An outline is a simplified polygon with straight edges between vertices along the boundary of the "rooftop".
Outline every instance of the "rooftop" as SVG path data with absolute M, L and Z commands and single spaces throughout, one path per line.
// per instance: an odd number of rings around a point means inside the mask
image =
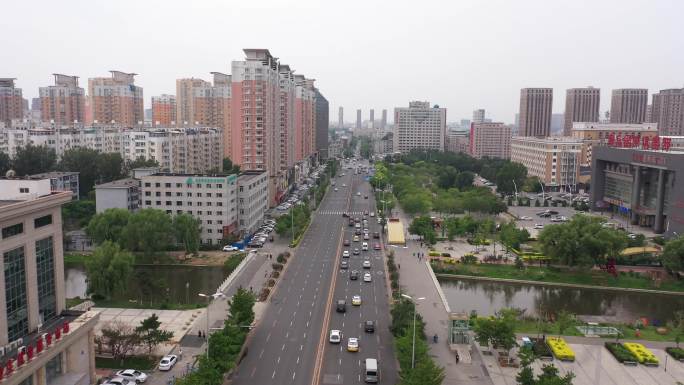
M 49 172 L 38 174 L 29 175 L 30 178 L 43 179 L 60 178 L 58 177 L 67 176 L 78 175 L 79 173 L 80 172 L 58 171 L 52 171 L 54 172 Z
M 139 181 L 137 179 L 129 178 L 123 178 L 125 179 L 121 179 L 106 183 L 98 185 L 95 186 L 96 189 L 101 188 L 127 188 L 137 186 L 139 185 Z

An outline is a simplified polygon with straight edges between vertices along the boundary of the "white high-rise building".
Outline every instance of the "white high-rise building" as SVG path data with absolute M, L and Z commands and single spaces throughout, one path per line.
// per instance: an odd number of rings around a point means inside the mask
M 429 102 L 413 101 L 409 103 L 409 107 L 397 107 L 394 111 L 394 138 L 393 151 L 406 152 L 416 149 L 430 149 L 444 151 L 445 147 L 446 123 L 446 108 L 441 108 L 438 106 L 430 107 Z

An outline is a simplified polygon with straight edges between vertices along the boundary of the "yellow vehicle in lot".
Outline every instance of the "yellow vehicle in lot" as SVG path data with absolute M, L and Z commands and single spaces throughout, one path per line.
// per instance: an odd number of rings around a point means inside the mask
M 356 306 L 360 306 L 362 302 L 360 295 L 354 295 L 352 299 L 352 305 Z
M 347 350 L 350 352 L 358 352 L 359 348 L 359 345 L 358 338 L 357 338 L 352 337 L 348 338 Z

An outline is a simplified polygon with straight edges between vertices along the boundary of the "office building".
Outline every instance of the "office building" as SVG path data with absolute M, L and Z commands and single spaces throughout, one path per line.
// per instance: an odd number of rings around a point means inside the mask
M 447 151 L 458 153 L 469 153 L 470 149 L 470 135 L 469 131 L 448 131 L 446 137 L 446 142 L 445 146 Z M 509 150 L 510 148 L 510 137 L 509 139 Z
M 202 229 L 201 234 L 201 242 L 207 244 L 220 244 L 223 237 L 229 234 L 237 234 L 238 228 L 238 194 L 237 175 L 176 174 L 166 173 L 159 173 L 145 176 L 140 179 L 141 193 L 141 208 L 151 208 L 163 210 L 170 215 L 185 213 L 189 214 L 200 220 Z
M 357 129 L 361 129 L 362 127 L 362 114 L 361 109 L 357 109 L 356 118 L 356 123 L 355 128 Z
M 263 220 L 265 211 L 268 209 L 268 176 L 266 172 L 252 171 L 248 171 L 238 175 L 238 218 L 239 222 L 238 227 L 241 236 L 253 234 L 261 224 Z
M 45 173 L 30 175 L 29 178 L 34 179 L 50 179 L 51 192 L 57 192 L 70 191 L 72 194 L 72 200 L 79 200 L 79 172 L 70 172 L 54 171 Z
M 315 89 L 315 127 L 314 131 L 315 141 L 315 145 L 314 152 L 318 153 L 319 157 L 324 159 L 328 157 L 327 148 L 328 150 L 329 112 L 329 104 L 327 100 L 318 89 Z
M 151 100 L 152 104 L 152 127 L 171 127 L 176 126 L 177 118 L 176 120 L 177 112 L 176 99 L 175 95 L 164 94 L 157 96 L 153 96 Z
M 384 109 L 382 111 L 382 118 L 381 122 L 380 129 L 385 130 L 387 127 L 387 111 L 388 110 Z
M 126 178 L 107 183 L 101 184 L 95 186 L 96 198 L 96 212 L 100 213 L 108 209 L 115 208 L 125 209 L 131 212 L 137 211 L 140 206 L 140 183 L 138 179 L 130 178 Z
M 520 136 L 547 137 L 550 136 L 551 120 L 552 116 L 553 92 L 553 88 L 523 88 L 521 91 L 520 101 L 519 124 L 518 132 Z
M 592 87 L 586 88 L 574 88 L 566 90 L 566 96 L 564 117 L 563 136 L 571 136 L 574 122 L 599 122 L 600 94 L 600 89 Z
M 136 86 L 134 82 L 135 73 L 126 73 L 119 71 L 110 71 L 112 77 L 108 78 L 89 78 L 88 93 L 89 106 L 92 116 L 92 122 L 107 124 L 114 123 L 129 127 L 134 127 L 142 124 L 144 120 L 144 110 L 143 91 L 142 87 Z
M 370 109 L 370 128 L 375 128 L 374 110 L 375 109 Z
M 629 219 L 632 225 L 650 228 L 657 234 L 662 234 L 667 238 L 678 236 L 684 233 L 684 176 L 684 152 L 675 151 L 663 150 L 661 146 L 657 151 L 650 146 L 639 148 L 619 148 L 605 145 L 595 147 L 592 165 L 592 177 L 591 200 L 593 209 L 606 210 Z
M 338 112 L 338 127 L 336 128 L 340 129 L 344 128 L 344 114 L 343 107 L 339 107 Z
M 484 122 L 480 123 L 472 122 L 469 137 L 469 154 L 474 157 L 480 159 L 484 157 L 492 158 L 509 159 L 511 150 L 511 127 L 502 123 L 488 123 Z
M 527 168 L 528 176 L 537 176 L 547 188 L 556 190 L 575 187 L 579 181 L 580 163 L 582 152 L 582 140 L 569 137 L 549 137 L 543 138 L 519 136 L 511 139 L 511 161 L 521 163 Z
M 40 107 L 42 121 L 53 122 L 57 125 L 71 124 L 75 122 L 84 122 L 85 118 L 85 90 L 78 85 L 78 77 L 59 74 L 53 74 L 55 78 L 55 85 L 46 87 L 40 87 L 39 90 L 41 109 Z
M 652 110 L 652 121 L 657 123 L 660 135 L 665 136 L 680 136 L 684 135 L 684 88 L 679 89 L 670 89 L 662 90 L 658 93 L 653 95 Z
M 0 372 L 3 384 L 14 385 L 39 384 L 62 384 L 89 385 L 96 383 L 94 348 L 94 328 L 99 319 L 99 313 L 94 311 L 82 312 L 66 311 L 61 205 L 70 202 L 72 198 L 72 192 L 52 192 L 49 179 L 0 179 L 0 227 L 1 231 L 0 252 L 0 286 L 0 348 L 3 365 Z
M 394 111 L 394 143 L 393 147 L 394 151 L 405 153 L 414 149 L 435 150 L 444 151 L 445 147 L 446 125 L 446 108 L 441 108 L 437 106 L 430 107 L 429 102 L 413 101 L 409 103 L 409 107 L 397 107 Z
M 23 116 L 23 103 L 22 88 L 15 88 L 15 78 L 0 78 L 0 124 L 4 123 L 8 127 L 13 119 L 21 119 Z
M 612 135 L 615 139 L 636 136 L 640 142 L 645 138 L 651 138 L 658 135 L 658 125 L 653 123 L 629 124 L 595 123 L 583 122 L 574 122 L 571 137 L 582 140 L 584 146 L 582 156 L 580 161 L 581 165 L 589 167 L 592 162 L 592 158 L 593 148 L 598 145 L 606 144 Z
M 472 122 L 475 123 L 484 123 L 485 121 L 485 110 L 483 109 L 477 109 L 473 111 Z
M 646 121 L 646 111 L 648 103 L 648 89 L 614 89 L 612 92 L 610 116 L 610 123 L 640 124 Z

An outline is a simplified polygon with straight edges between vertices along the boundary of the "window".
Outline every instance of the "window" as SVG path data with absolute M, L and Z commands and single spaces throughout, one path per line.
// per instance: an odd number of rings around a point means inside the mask
M 204 213 L 201 211 L 197 211 L 197 215 L 201 215 Z
M 213 230 L 211 229 L 207 229 L 208 234 L 209 233 L 213 233 Z
M 177 210 L 176 213 L 177 214 L 179 215 L 183 213 L 183 211 L 181 210 Z
M 213 186 L 211 184 L 207 184 L 206 186 L 207 188 L 211 188 Z
M 166 191 L 165 196 L 169 197 L 173 195 L 172 194 L 171 192 L 167 192 Z
M 158 181 L 156 184 L 155 182 L 155 187 L 161 187 L 161 185 Z
M 20 189 L 20 193 L 24 194 L 28 194 L 29 192 L 29 188 L 20 188 L 19 191 Z
M 178 206 L 182 206 L 182 201 L 176 201 L 176 205 Z
M 52 224 L 52 215 L 50 214 L 34 219 L 34 228 L 38 228 L 46 226 Z
M 155 191 L 155 196 L 160 197 L 161 196 L 161 192 L 157 191 L 156 193 Z
M 151 206 L 151 201 L 150 200 L 146 200 L 145 203 L 145 205 L 149 206 L 150 204 Z
M 146 182 L 145 185 L 145 187 L 151 187 L 151 183 L 150 182 Z
M 39 311 L 42 323 L 57 316 L 56 309 L 55 280 L 54 261 L 54 255 L 53 238 L 49 237 L 44 239 L 36 241 L 35 245 L 36 255 L 36 263 L 38 287 L 38 293 Z
M 2 230 L 2 238 L 5 239 L 23 233 L 23 223 L 20 223 L 6 227 L 5 226 Z
M 168 188 L 172 187 L 171 186 L 171 183 L 165 183 L 165 187 Z
M 5 297 L 6 297 L 7 327 L 8 341 L 13 341 L 28 334 L 28 318 L 27 303 L 25 262 L 24 247 L 20 247 L 4 253 Z
M 212 197 L 212 193 L 206 193 L 207 198 L 208 197 Z
M 161 201 L 156 201 L 156 205 L 159 206 L 161 205 Z
M 217 184 L 216 187 L 218 188 L 222 188 L 222 184 Z
M 176 188 L 182 188 L 182 183 L 176 183 Z
M 151 196 L 151 192 L 149 191 L 145 191 L 145 196 Z
M 198 192 L 196 196 L 198 197 L 202 197 L 202 193 L 200 192 Z
M 176 196 L 178 197 L 182 197 L 182 192 L 176 192 Z
M 186 195 L 186 196 L 191 197 L 192 197 L 192 193 L 191 192 L 187 192 Z

